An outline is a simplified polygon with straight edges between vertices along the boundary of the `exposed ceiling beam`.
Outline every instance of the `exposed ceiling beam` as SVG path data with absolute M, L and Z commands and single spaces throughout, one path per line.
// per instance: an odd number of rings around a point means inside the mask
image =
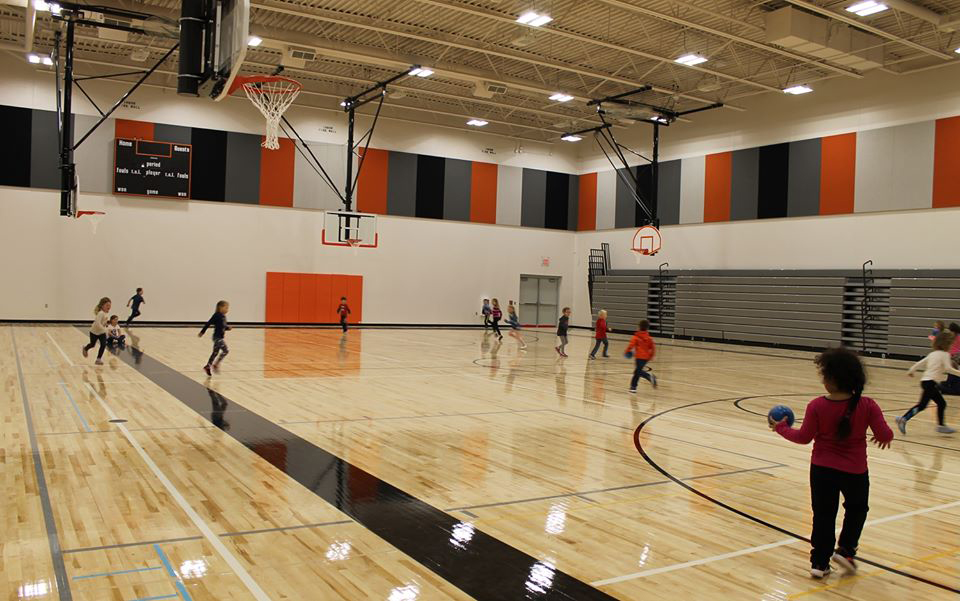
M 413 33 L 394 30 L 376 25 L 356 22 L 338 18 L 325 16 L 261 3 L 250 3 L 253 8 L 319 21 L 373 31 L 383 34 L 399 36 L 504 58 L 533 65 L 557 69 L 607 81 L 611 81 L 633 87 L 638 87 L 644 83 L 607 74 L 578 68 L 561 63 L 535 59 L 514 53 L 509 53 Z M 715 100 L 660 87 L 654 87 L 657 92 L 675 95 L 706 104 L 713 104 Z M 377 49 L 351 44 L 354 48 L 351 60 L 360 60 L 359 53 L 370 58 Z M 506 85 L 517 86 L 518 78 L 507 78 L 491 73 L 481 78 L 491 81 L 501 82 Z M 464 71 L 464 67 L 460 66 L 446 68 L 442 65 L 429 64 L 436 71 L 442 69 L 452 75 Z M 306 36 L 313 41 L 304 44 L 311 47 L 322 48 L 318 38 L 311 36 Z M 294 32 L 283 32 L 281 39 L 289 38 Z M 577 100 L 588 101 L 586 97 L 574 95 Z M 724 106 L 739 111 L 740 107 Z M 532 87 L 526 83 L 525 88 Z M 552 89 L 549 93 L 557 91 Z
M 593 0 L 600 3 L 636 13 L 645 15 L 724 38 L 762 50 L 766 52 L 771 52 L 785 56 L 804 63 L 813 65 L 844 75 L 860 78 L 862 74 L 855 70 L 835 65 L 824 60 L 808 56 L 772 45 L 756 41 L 742 36 L 719 30 L 674 16 L 662 13 L 640 6 L 628 3 L 621 0 Z
M 869 25 L 849 16 L 820 6 L 804 0 L 786 0 L 788 3 L 848 24 L 859 29 L 873 34 L 944 60 L 954 60 L 955 56 L 944 53 Z
M 593 44 L 606 48 L 660 62 L 674 62 L 675 57 L 664 57 L 625 46 L 612 43 L 588 36 L 564 30 L 557 27 L 549 27 L 542 29 L 546 35 L 554 35 L 574 40 L 581 43 Z M 457 4 L 451 4 L 437 0 L 413 0 L 416 2 L 489 19 L 516 27 L 516 18 L 495 11 Z M 754 86 L 769 91 L 780 92 L 782 89 L 707 68 L 691 65 L 690 69 L 725 79 Z

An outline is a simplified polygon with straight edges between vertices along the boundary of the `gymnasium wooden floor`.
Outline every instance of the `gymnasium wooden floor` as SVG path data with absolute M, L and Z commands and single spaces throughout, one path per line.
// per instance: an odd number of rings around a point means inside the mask
M 5 599 L 142 600 L 245 600 L 622 599 L 627 600 L 956 599 L 960 582 L 960 437 L 935 434 L 933 410 L 915 419 L 887 452 L 871 448 L 871 510 L 860 550 L 865 563 L 856 577 L 808 578 L 807 544 L 792 537 L 809 533 L 807 474 L 810 448 L 790 444 L 769 431 L 762 413 L 780 401 L 798 411 L 821 390 L 809 353 L 663 340 L 653 367 L 661 380 L 657 391 L 642 381 L 638 395 L 626 392 L 632 364 L 621 356 L 626 338 L 614 337 L 610 358 L 587 361 L 588 333 L 573 335 L 567 360 L 557 360 L 552 331 L 528 332 L 530 351 L 520 354 L 509 337 L 499 348 L 479 331 L 407 329 L 339 331 L 310 329 L 235 329 L 227 336 L 232 351 L 219 374 L 208 380 L 200 369 L 211 347 L 194 329 L 135 328 L 137 351 L 109 355 L 103 368 L 80 356 L 86 332 L 72 327 L 2 326 L 0 332 L 2 486 L 6 492 L 0 560 Z M 905 376 L 902 362 L 871 360 L 869 393 L 892 417 L 914 403 L 919 384 Z M 634 429 L 645 421 L 638 439 L 647 459 L 634 446 Z M 960 425 L 954 397 L 947 419 Z

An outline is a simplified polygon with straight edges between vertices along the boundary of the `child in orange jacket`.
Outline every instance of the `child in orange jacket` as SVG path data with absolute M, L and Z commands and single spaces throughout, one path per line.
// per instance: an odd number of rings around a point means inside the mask
M 625 356 L 628 358 L 634 357 L 636 366 L 630 385 L 630 392 L 635 394 L 638 382 L 641 377 L 648 380 L 655 389 L 657 386 L 657 381 L 655 376 L 644 369 L 646 365 L 655 355 L 656 350 L 654 342 L 648 332 L 649 328 L 649 321 L 643 318 L 638 325 L 638 331 L 636 331 L 629 344 L 626 351 Z

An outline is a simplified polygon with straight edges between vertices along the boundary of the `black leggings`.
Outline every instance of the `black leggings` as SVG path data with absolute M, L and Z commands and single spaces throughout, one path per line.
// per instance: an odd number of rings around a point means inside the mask
M 141 315 L 141 313 L 138 309 L 134 308 L 131 313 L 130 317 L 125 321 L 129 325 L 132 321 L 133 319 Z
M 345 316 L 341 316 L 340 321 L 342 332 L 347 332 L 348 327 L 347 326 L 347 317 Z
M 868 511 L 869 485 L 869 473 L 854 474 L 816 465 L 811 465 L 810 475 L 811 497 L 813 516 L 811 563 L 814 567 L 827 567 L 834 552 L 836 520 L 841 492 L 844 499 L 844 517 L 838 545 L 841 550 L 852 555 L 856 552 Z
M 499 326 L 499 318 L 494 317 L 491 322 L 492 328 L 493 328 L 493 332 L 497 334 L 498 336 L 502 338 L 502 335 Z
M 212 352 L 208 360 L 207 365 L 212 365 L 219 364 L 229 352 L 228 347 L 224 339 L 220 338 L 218 339 L 214 339 Z
M 642 378 L 652 382 L 650 374 L 645 371 L 644 368 L 649 361 L 646 359 L 635 359 L 636 367 L 631 382 L 630 387 L 631 391 L 636 389 L 639 379 Z
M 594 347 L 589 356 L 595 356 L 601 345 L 603 345 L 603 356 L 608 356 L 608 348 L 609 344 L 607 339 L 606 338 L 602 339 L 597 339 Z
M 937 407 L 937 415 L 938 425 L 944 425 L 944 420 L 946 403 L 936 382 L 929 380 L 925 380 L 921 382 L 922 393 L 918 404 L 913 407 L 904 414 L 903 418 L 908 420 L 926 408 L 930 400 L 933 400 Z
M 97 359 L 101 359 L 104 353 L 107 342 L 107 337 L 106 333 L 97 335 L 91 332 L 89 334 L 90 340 L 89 344 L 84 347 L 84 351 L 88 351 L 94 347 L 99 341 L 99 347 Z

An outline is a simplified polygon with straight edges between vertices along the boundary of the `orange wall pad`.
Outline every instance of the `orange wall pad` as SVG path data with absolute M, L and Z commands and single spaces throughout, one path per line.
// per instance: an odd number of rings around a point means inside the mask
M 362 212 L 387 215 L 387 191 L 389 152 L 384 150 L 369 148 L 365 152 L 361 150 L 364 158 L 357 185 L 357 209 Z
M 597 180 L 597 172 L 582 174 L 579 178 L 579 195 L 577 231 L 592 231 L 596 229 Z
M 497 189 L 498 165 L 480 162 L 472 162 L 470 212 L 470 221 L 474 222 L 496 224 Z
M 933 188 L 933 208 L 939 208 L 960 206 L 960 116 L 936 120 L 935 134 L 934 173 Z
M 115 137 L 120 138 L 148 140 L 152 141 L 154 138 L 155 124 L 151 122 L 145 122 L 121 119 L 115 120 Z
M 360 323 L 362 319 L 363 295 L 363 277 L 358 275 L 288 273 L 282 272 L 266 272 L 265 323 L 339 323 L 339 317 L 336 312 L 341 296 L 347 296 L 351 313 L 348 317 L 348 323 Z
M 287 138 L 279 138 L 280 149 L 272 150 L 261 147 L 260 164 L 260 179 L 259 204 L 263 205 L 293 207 L 295 147 L 292 141 Z

